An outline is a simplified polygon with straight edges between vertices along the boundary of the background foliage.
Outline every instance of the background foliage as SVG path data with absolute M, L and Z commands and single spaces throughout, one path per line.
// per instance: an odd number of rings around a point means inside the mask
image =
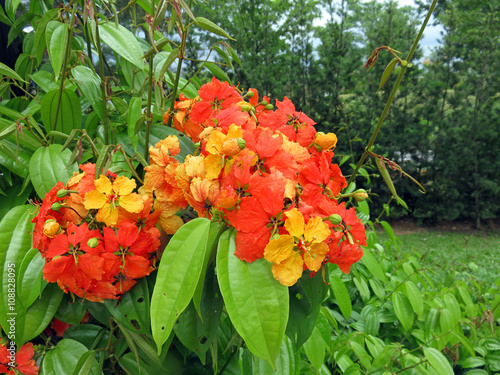
M 339 157 L 350 156 L 355 164 L 388 95 L 387 89 L 377 91 L 384 64 L 377 64 L 368 75 L 360 68 L 373 49 L 384 44 L 405 52 L 416 33 L 417 13 L 409 8 L 400 8 L 394 3 L 348 1 L 216 2 L 187 5 L 183 0 L 155 10 L 158 3 L 138 1 L 129 5 L 110 2 L 53 4 L 47 1 L 7 1 L 0 11 L 0 21 L 11 28 L 7 37 L 12 43 L 18 36 L 22 51 L 12 68 L 1 64 L 0 105 L 0 187 L 1 191 L 0 264 L 3 270 L 11 262 L 18 264 L 16 300 L 23 316 L 19 326 L 19 343 L 35 341 L 42 374 L 98 373 L 117 374 L 162 373 L 273 374 L 272 363 L 283 374 L 492 374 L 500 371 L 500 342 L 497 337 L 500 299 L 498 281 L 486 283 L 472 275 L 452 274 L 443 281 L 434 278 L 419 250 L 405 256 L 389 224 L 382 222 L 387 240 L 382 242 L 371 229 L 364 258 L 346 275 L 331 265 L 329 280 L 305 275 L 294 288 L 272 290 L 275 302 L 290 301 L 287 324 L 280 309 L 271 319 L 286 336 L 281 345 L 275 339 L 266 347 L 265 319 L 257 313 L 239 325 L 231 322 L 246 312 L 240 307 L 246 300 L 265 301 L 260 266 L 237 273 L 258 287 L 234 298 L 234 303 L 223 308 L 223 299 L 232 292 L 228 275 L 215 279 L 213 259 L 206 255 L 215 249 L 218 230 L 202 219 L 193 222 L 201 236 L 191 236 L 189 225 L 180 230 L 178 251 L 167 253 L 174 261 L 195 252 L 195 273 L 185 272 L 181 279 L 161 269 L 139 282 L 118 304 L 75 301 L 42 279 L 43 259 L 30 247 L 32 208 L 24 205 L 28 198 L 42 198 L 57 180 L 67 180 L 78 163 L 95 157 L 99 171 L 112 163 L 114 171 L 141 179 L 148 145 L 176 132 L 159 124 L 179 91 L 191 98 L 211 75 L 282 98 L 286 94 L 324 130 L 335 131 L 344 141 Z M 498 68 L 498 1 L 467 1 L 441 2 L 436 19 L 446 27 L 442 45 L 427 64 L 413 66 L 406 76 L 375 151 L 390 157 L 423 182 L 430 193 L 422 199 L 406 180 L 396 180 L 399 193 L 408 203 L 410 213 L 400 208 L 390 211 L 396 215 L 410 214 L 421 219 L 475 218 L 477 223 L 498 216 L 499 206 L 491 197 L 498 191 L 498 133 L 493 125 L 498 122 L 498 82 L 493 74 Z M 221 274 L 228 271 L 233 251 L 230 231 L 219 240 L 217 255 Z M 61 338 L 45 330 L 54 316 L 71 326 Z M 357 185 L 381 185 L 370 165 Z M 356 205 L 369 228 L 377 219 L 365 203 Z M 2 280 L 1 326 L 7 326 L 5 276 Z M 158 325 L 164 311 L 170 312 L 168 336 Z M 166 288 L 182 291 L 175 301 L 160 297 Z M 210 272 L 198 283 L 205 256 Z M 313 24 L 326 11 L 328 21 L 320 27 Z M 380 206 L 390 198 L 381 194 L 374 202 Z M 184 291 L 197 295 L 193 303 L 185 299 Z M 87 324 L 79 324 L 87 310 L 91 316 Z M 31 24 L 35 31 L 24 35 L 21 30 Z M 194 145 L 183 142 L 184 155 Z M 155 294 L 156 275 L 163 282 Z M 155 15 L 149 26 L 146 13 Z M 260 328 L 256 339 L 250 335 Z

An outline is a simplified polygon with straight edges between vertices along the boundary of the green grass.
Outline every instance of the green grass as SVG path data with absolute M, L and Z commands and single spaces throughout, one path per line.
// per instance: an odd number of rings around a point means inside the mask
M 459 278 L 465 279 L 476 278 L 478 282 L 484 282 L 487 287 L 500 282 L 500 233 L 473 231 L 465 233 L 434 229 L 426 229 L 418 228 L 418 232 L 409 234 L 401 234 L 397 235 L 401 243 L 399 256 L 403 257 L 408 254 L 416 251 L 421 254 L 425 266 L 435 273 L 435 281 L 444 282 L 447 276 L 458 273 Z M 378 240 L 383 243 L 389 240 L 382 227 L 377 227 Z

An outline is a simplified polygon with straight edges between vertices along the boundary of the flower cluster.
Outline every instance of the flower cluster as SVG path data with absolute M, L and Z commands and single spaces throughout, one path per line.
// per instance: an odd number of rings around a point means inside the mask
M 0 344 L 0 373 L 2 374 L 13 375 L 19 373 L 29 375 L 37 375 L 39 372 L 39 368 L 33 358 L 35 353 L 32 342 L 28 342 L 22 346 L 16 354 L 12 347 L 8 347 L 4 345 Z
M 159 217 L 166 214 L 159 208 L 153 210 L 153 200 L 151 196 L 132 192 L 137 187 L 134 180 L 108 172 L 95 179 L 95 164 L 88 163 L 79 167 L 84 172 L 72 176 L 65 187 L 61 181 L 47 194 L 34 220 L 35 226 L 33 237 L 33 247 L 39 250 L 45 260 L 43 272 L 44 278 L 50 282 L 56 282 L 65 291 L 86 299 L 100 302 L 104 299 L 115 299 L 127 291 L 136 283 L 136 279 L 146 276 L 152 271 L 156 257 L 156 251 L 160 245 L 160 232 L 155 226 Z
M 194 155 L 188 155 L 182 164 L 172 158 L 178 153 L 176 137 L 170 136 L 150 149 L 150 166 L 146 168 L 144 190 L 168 207 L 185 208 L 190 205 L 199 216 L 222 220 L 236 229 L 236 257 L 249 263 L 263 257 L 272 264 L 273 275 L 281 284 L 292 286 L 306 269 L 316 272 L 327 262 L 338 264 L 343 272 L 348 272 L 351 264 L 358 261 L 363 255 L 361 245 L 366 245 L 365 231 L 353 208 L 346 209 L 345 203 L 339 203 L 340 191 L 347 185 L 338 165 L 332 163 L 337 137 L 332 133 L 327 134 L 319 133 L 314 128 L 315 122 L 303 113 L 296 111 L 292 102 L 286 96 L 283 101 L 276 101 L 276 110 L 265 96 L 260 102 L 257 90 L 252 89 L 242 96 L 235 87 L 215 79 L 200 88 L 199 97 L 192 99 L 181 97 L 174 107 L 174 112 L 165 114 L 165 123 L 172 115 L 174 126 L 200 145 Z

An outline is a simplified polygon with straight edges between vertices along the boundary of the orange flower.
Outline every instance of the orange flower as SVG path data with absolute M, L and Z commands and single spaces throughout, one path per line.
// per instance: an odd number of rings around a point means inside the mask
M 129 179 L 123 176 L 118 177 L 112 183 L 107 176 L 101 175 L 99 179 L 95 181 L 95 186 L 96 190 L 91 191 L 85 194 L 84 203 L 86 209 L 97 209 L 99 210 L 96 216 L 97 220 L 104 223 L 108 226 L 116 226 L 118 219 L 118 206 L 132 213 L 138 213 L 142 211 L 143 207 L 143 199 L 136 193 L 132 193 L 136 185 L 135 181 Z
M 15 355 L 15 362 L 16 366 L 14 367 L 9 366 L 10 362 L 12 364 L 9 349 L 5 346 L 0 344 L 0 371 L 2 374 L 13 375 L 19 373 L 29 375 L 36 375 L 39 373 L 39 369 L 34 359 L 33 358 L 35 353 L 32 342 L 27 342 L 29 343 L 24 344 Z
M 306 224 L 303 215 L 295 207 L 286 213 L 285 228 L 289 234 L 281 235 L 277 238 L 270 241 L 266 247 L 264 253 L 264 258 L 273 264 L 272 271 L 275 278 L 282 284 L 288 286 L 294 285 L 301 276 L 304 268 L 304 263 L 311 271 L 318 271 L 321 267 L 324 259 L 329 250 L 328 246 L 324 241 L 330 234 L 330 230 L 327 224 L 319 217 L 313 217 Z

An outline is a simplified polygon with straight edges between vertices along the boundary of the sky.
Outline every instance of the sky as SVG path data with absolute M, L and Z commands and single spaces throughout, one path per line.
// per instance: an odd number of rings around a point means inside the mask
M 424 58 L 429 57 L 433 49 L 439 45 L 438 39 L 442 38 L 440 33 L 444 29 L 440 26 L 432 26 L 433 20 L 432 17 L 425 30 L 423 37 L 419 43 L 423 50 Z M 411 6 L 415 6 L 414 0 L 396 0 L 400 7 L 409 5 Z M 320 20 L 316 20 L 315 25 L 322 25 L 325 21 Z M 380 2 L 385 2 L 382 0 L 377 0 Z M 366 2 L 371 0 L 362 0 Z

